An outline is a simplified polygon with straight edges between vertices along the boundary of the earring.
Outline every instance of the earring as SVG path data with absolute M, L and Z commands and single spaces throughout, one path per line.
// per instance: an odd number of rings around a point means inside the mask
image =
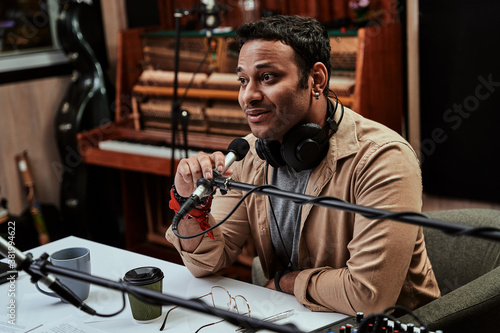
M 320 93 L 317 91 L 313 94 L 315 95 L 315 99 L 318 100 L 319 100 Z

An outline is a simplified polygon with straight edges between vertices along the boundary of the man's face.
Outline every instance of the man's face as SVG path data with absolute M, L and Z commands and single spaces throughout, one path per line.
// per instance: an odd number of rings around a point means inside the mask
M 252 132 L 256 137 L 268 140 L 281 140 L 286 132 L 300 122 L 307 122 L 307 118 L 310 114 L 311 100 L 311 82 L 308 80 L 308 88 L 304 89 L 299 88 L 299 70 L 295 58 L 294 50 L 289 46 L 277 41 L 253 40 L 245 43 L 240 50 L 237 72 L 241 85 L 239 93 L 239 103 L 244 112 Z

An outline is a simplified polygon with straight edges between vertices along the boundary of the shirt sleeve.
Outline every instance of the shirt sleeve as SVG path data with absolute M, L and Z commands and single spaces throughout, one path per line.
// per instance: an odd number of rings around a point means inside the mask
M 417 226 L 395 221 L 368 218 L 358 214 L 354 214 L 352 237 L 348 244 L 349 257 L 345 267 L 336 268 L 328 267 L 320 267 L 301 271 L 297 277 L 294 290 L 295 295 L 302 304 L 314 311 L 335 311 L 348 314 L 354 314 L 359 311 L 366 313 L 380 312 L 396 303 L 405 281 L 421 229 Z M 353 174 L 350 192 L 355 204 L 383 209 L 395 212 L 408 211 L 419 212 L 421 208 L 421 183 L 420 168 L 414 152 L 403 143 L 373 146 L 357 164 Z
M 199 277 L 208 275 L 216 272 L 223 268 L 230 266 L 237 258 L 250 233 L 245 205 L 243 201 L 228 220 L 219 227 L 213 230 L 214 236 L 213 240 L 205 234 L 202 240 L 196 249 L 192 252 L 187 252 L 182 249 L 179 238 L 175 236 L 170 226 L 166 233 L 166 238 L 177 250 L 180 254 L 184 264 L 194 276 Z M 212 226 L 220 222 L 237 204 L 242 195 L 241 191 L 232 190 L 225 195 L 218 194 L 214 196 L 209 217 L 209 224 Z M 190 223 L 191 221 L 181 219 L 180 223 Z

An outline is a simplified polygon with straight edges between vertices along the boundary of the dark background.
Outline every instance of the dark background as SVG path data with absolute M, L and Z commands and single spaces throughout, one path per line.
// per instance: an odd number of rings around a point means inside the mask
M 500 45 L 499 41 L 500 23 L 498 15 L 500 8 L 500 1 L 447 0 L 435 1 L 420 1 L 420 55 L 421 135 L 424 191 L 433 194 L 500 202 L 500 175 L 497 164 L 499 147 L 500 101 Z M 498 86 L 489 88 L 495 91 L 477 87 L 482 84 L 479 77 L 496 82 Z M 489 93 L 489 97 L 483 99 L 477 98 L 477 88 L 482 95 Z M 463 106 L 462 114 L 448 110 Z

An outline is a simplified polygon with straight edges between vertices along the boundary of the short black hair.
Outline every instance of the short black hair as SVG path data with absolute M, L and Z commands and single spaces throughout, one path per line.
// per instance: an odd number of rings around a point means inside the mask
M 270 41 L 279 41 L 293 48 L 297 56 L 297 65 L 301 71 L 299 74 L 299 85 L 302 89 L 307 87 L 307 78 L 313 66 L 317 62 L 321 62 L 326 66 L 328 73 L 328 78 L 326 88 L 323 93 L 328 96 L 329 88 L 328 83 L 331 73 L 331 52 L 330 39 L 326 28 L 315 19 L 307 17 L 276 15 L 278 16 L 267 17 L 260 20 L 243 24 L 237 29 L 236 33 L 240 48 L 248 41 L 259 39 Z

